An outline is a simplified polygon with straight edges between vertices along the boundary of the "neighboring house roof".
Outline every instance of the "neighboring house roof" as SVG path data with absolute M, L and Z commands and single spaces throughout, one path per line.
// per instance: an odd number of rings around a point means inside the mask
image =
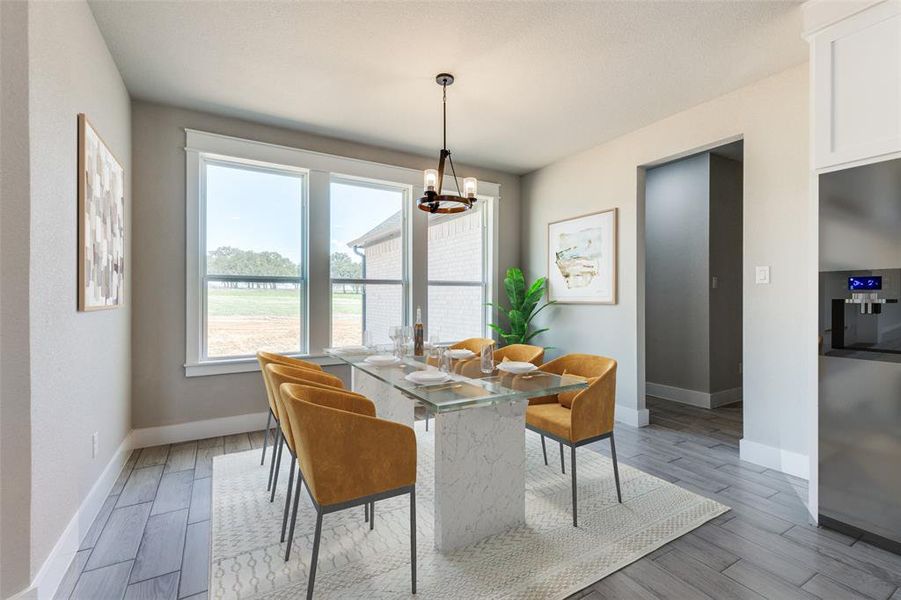
M 349 248 L 359 247 L 364 248 L 374 245 L 378 243 L 399 237 L 401 228 L 402 216 L 402 211 L 398 211 L 386 219 L 381 223 L 372 229 L 347 244 Z M 469 212 L 437 215 L 433 215 L 430 220 L 430 226 L 442 222 L 448 221 L 468 215 Z
M 398 211 L 386 219 L 381 223 L 361 236 L 353 240 L 347 244 L 349 248 L 360 247 L 368 247 L 380 242 L 399 237 L 401 228 L 402 216 L 402 211 Z
M 347 248 L 365 248 L 400 236 L 401 211 L 398 211 L 356 239 L 347 242 Z M 452 221 L 466 216 L 473 213 L 467 211 L 466 212 L 438 215 L 432 215 L 429 221 L 429 227 L 448 221 Z

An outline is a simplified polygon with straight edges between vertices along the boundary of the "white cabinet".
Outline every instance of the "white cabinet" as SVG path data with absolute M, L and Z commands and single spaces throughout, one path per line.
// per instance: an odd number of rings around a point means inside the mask
M 811 36 L 811 67 L 813 71 L 814 151 L 814 166 L 818 169 L 869 159 L 901 151 L 901 0 L 885 0 L 823 28 Z

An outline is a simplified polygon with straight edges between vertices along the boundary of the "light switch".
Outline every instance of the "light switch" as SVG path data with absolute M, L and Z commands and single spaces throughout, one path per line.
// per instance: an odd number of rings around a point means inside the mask
M 755 280 L 756 284 L 770 284 L 770 266 L 756 266 L 756 275 Z

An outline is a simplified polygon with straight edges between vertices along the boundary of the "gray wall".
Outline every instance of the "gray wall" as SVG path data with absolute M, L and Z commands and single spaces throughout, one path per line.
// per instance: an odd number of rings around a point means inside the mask
M 742 228 L 742 163 L 709 153 L 703 153 L 647 170 L 645 183 L 646 329 L 646 377 L 648 382 L 708 394 L 740 387 L 742 288 L 741 276 Z M 718 287 L 711 287 L 714 276 Z
M 709 336 L 710 330 L 709 291 L 710 155 L 705 153 L 648 170 L 646 174 L 646 227 L 645 242 L 646 264 L 646 377 L 648 382 L 690 390 L 710 392 L 710 359 Z
M 421 157 L 384 149 L 195 111 L 137 101 L 132 104 L 132 132 L 134 152 L 134 221 L 139 224 L 134 230 L 133 409 L 133 427 L 142 428 L 261 412 L 265 410 L 264 392 L 257 372 L 188 378 L 184 374 L 185 342 L 185 128 L 189 128 L 399 166 L 421 169 L 433 166 L 435 157 Z M 461 171 L 501 184 L 499 215 L 501 230 L 498 264 L 500 273 L 519 262 L 519 178 L 505 173 L 462 167 Z M 310 289 L 311 294 L 329 293 L 327 289 Z M 323 315 L 311 315 L 311 321 L 322 321 Z
M 711 154 L 710 159 L 710 276 L 718 279 L 717 289 L 710 289 L 710 392 L 714 393 L 740 387 L 742 383 L 742 375 L 739 366 L 742 360 L 742 207 L 743 165 L 738 161 Z
M 87 313 L 76 311 L 77 251 L 76 114 L 84 112 L 126 171 L 126 215 L 131 215 L 131 179 L 130 98 L 86 2 L 31 4 L 29 17 L 31 194 L 31 320 L 32 464 L 37 465 L 32 474 L 32 576 L 48 555 L 54 544 L 131 428 L 131 309 L 129 297 L 137 288 L 131 266 L 127 261 L 125 305 L 117 309 Z M 99 451 L 95 459 L 91 457 L 91 434 L 99 433 Z M 126 256 L 130 256 L 131 224 L 126 231 Z
M 30 579 L 30 553 L 26 551 L 30 546 L 31 435 L 30 427 L 29 326 L 29 224 L 28 71 L 28 7 L 26 3 L 0 2 L 0 274 L 0 406 L 0 597 L 5 598 L 27 587 Z

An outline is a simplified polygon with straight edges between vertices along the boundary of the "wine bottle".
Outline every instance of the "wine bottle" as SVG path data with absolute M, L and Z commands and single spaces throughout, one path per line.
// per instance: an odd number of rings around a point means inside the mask
M 421 308 L 417 306 L 416 320 L 414 327 L 414 356 L 424 356 L 424 330 L 421 318 Z

